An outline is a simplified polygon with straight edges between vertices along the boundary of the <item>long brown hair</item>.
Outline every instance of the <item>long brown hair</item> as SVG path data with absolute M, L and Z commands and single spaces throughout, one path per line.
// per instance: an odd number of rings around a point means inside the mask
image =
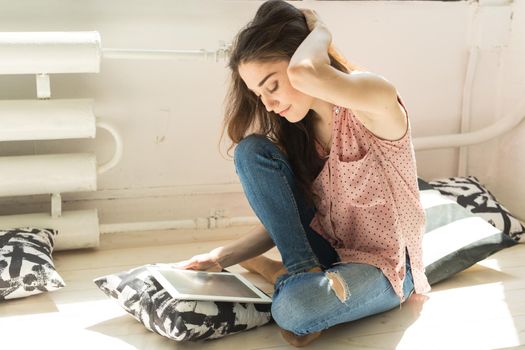
M 302 120 L 296 123 L 292 123 L 272 112 L 268 112 L 255 94 L 248 89 L 241 77 L 238 69 L 240 64 L 251 62 L 271 62 L 281 60 L 290 60 L 297 48 L 310 32 L 303 14 L 299 9 L 281 0 L 269 0 L 262 4 L 257 11 L 254 18 L 237 34 L 233 41 L 228 66 L 231 70 L 231 80 L 229 89 L 226 99 L 225 118 L 220 140 L 226 129 L 232 142 L 228 149 L 228 154 L 231 149 L 250 133 L 263 134 L 273 142 L 286 154 L 290 162 L 299 187 L 303 192 L 309 205 L 313 204 L 312 182 L 319 173 L 324 163 L 316 151 L 314 126 L 315 112 L 310 110 Z M 331 45 L 328 51 L 331 66 L 346 73 L 360 67 L 350 63 Z

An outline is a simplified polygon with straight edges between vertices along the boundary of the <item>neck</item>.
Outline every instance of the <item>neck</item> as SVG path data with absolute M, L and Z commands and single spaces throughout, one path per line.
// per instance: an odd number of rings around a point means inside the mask
M 324 140 L 325 144 L 331 136 L 332 128 L 332 112 L 334 104 L 327 102 L 322 100 L 316 99 L 310 108 L 315 112 L 316 116 L 315 124 L 316 136 L 319 140 Z M 328 145 L 323 145 L 326 147 Z
M 311 108 L 316 114 L 317 119 L 317 123 L 322 124 L 324 128 L 331 126 L 332 122 L 332 112 L 334 104 L 319 99 L 315 99 L 311 107 Z

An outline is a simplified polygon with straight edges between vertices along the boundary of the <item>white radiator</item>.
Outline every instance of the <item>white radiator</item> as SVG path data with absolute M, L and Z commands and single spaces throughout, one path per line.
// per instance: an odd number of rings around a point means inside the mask
M 99 73 L 102 58 L 133 59 L 218 60 L 227 57 L 231 45 L 219 40 L 219 49 L 215 51 L 199 50 L 164 50 L 102 49 L 100 34 L 95 31 L 85 32 L 0 32 L 0 74 L 35 74 L 38 100 L 16 100 L 0 101 L 0 141 L 49 140 L 87 138 L 95 138 L 97 127 L 106 129 L 114 137 L 116 150 L 112 159 L 105 164 L 97 166 L 95 155 L 86 153 L 34 155 L 0 157 L 0 196 L 17 196 L 41 194 L 50 194 L 51 212 L 4 216 L 0 216 L 0 228 L 31 226 L 51 228 L 58 230 L 55 250 L 95 247 L 99 245 L 100 228 L 97 209 L 62 212 L 61 192 L 97 191 L 97 175 L 105 172 L 117 164 L 122 154 L 122 143 L 120 135 L 111 125 L 96 118 L 93 112 L 93 101 L 89 99 L 51 99 L 49 73 Z M 164 228 L 165 222 L 148 223 L 125 223 L 103 228 L 109 233 L 123 228 L 130 230 L 141 229 L 146 226 L 151 229 Z M 188 222 L 170 222 L 169 228 L 186 227 Z M 202 227 L 197 221 L 191 223 L 191 227 Z M 208 223 L 204 228 L 210 228 Z
M 54 100 L 49 99 L 51 95 L 48 73 L 95 73 L 100 71 L 100 37 L 98 32 L 77 32 L 63 33 L 27 32 L 25 33 L 0 33 L 0 74 L 36 74 L 38 100 L 16 100 L 0 101 L 0 141 L 55 140 L 77 138 L 96 138 L 97 119 L 93 112 L 93 101 L 88 99 Z M 99 245 L 99 225 L 97 209 L 62 212 L 61 192 L 97 191 L 97 174 L 102 172 L 101 167 L 97 167 L 95 154 L 85 153 L 69 153 L 0 157 L 0 196 L 19 196 L 41 194 L 50 194 L 51 208 L 50 213 L 35 213 L 19 215 L 0 216 L 0 225 L 2 229 L 27 226 L 51 228 L 58 231 L 55 250 L 95 247 Z M 120 157 L 121 147 L 120 137 L 113 129 L 102 123 L 115 136 L 117 147 L 116 156 Z M 117 162 L 113 158 L 112 167 Z M 107 166 L 102 170 L 108 170 Z

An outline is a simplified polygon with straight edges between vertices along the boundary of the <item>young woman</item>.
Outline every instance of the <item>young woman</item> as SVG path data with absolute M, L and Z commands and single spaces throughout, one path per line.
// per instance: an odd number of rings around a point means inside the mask
M 414 290 L 418 294 L 431 290 L 424 274 L 421 244 L 426 217 L 419 200 L 415 160 L 407 112 L 394 86 L 381 76 L 359 69 L 344 59 L 334 48 L 330 32 L 313 10 L 299 10 L 286 2 L 271 0 L 261 5 L 252 21 L 240 31 L 234 42 L 229 64 L 232 74 L 232 83 L 227 102 L 225 125 L 235 148 L 234 158 L 235 168 L 250 205 L 262 224 L 239 241 L 193 257 L 182 265 L 183 269 L 216 270 L 239 263 L 251 271 L 258 272 L 275 284 L 272 307 L 273 317 L 287 341 L 296 346 L 306 345 L 331 326 L 388 310 L 402 304 Z M 259 255 L 276 245 L 282 257 L 282 263 Z

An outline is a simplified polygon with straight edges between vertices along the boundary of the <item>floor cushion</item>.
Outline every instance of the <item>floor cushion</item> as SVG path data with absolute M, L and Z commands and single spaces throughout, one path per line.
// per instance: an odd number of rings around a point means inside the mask
M 44 292 L 55 291 L 65 286 L 63 279 L 55 269 L 52 257 L 54 242 L 57 231 L 52 229 L 29 227 L 22 228 L 0 229 L 0 301 L 10 299 L 25 297 Z
M 137 267 L 130 270 L 99 277 L 94 279 L 94 283 L 108 296 L 118 302 L 123 309 L 140 322 L 149 330 L 176 341 L 190 341 L 215 339 L 247 330 L 263 325 L 271 321 L 271 304 L 258 304 L 248 303 L 180 300 L 174 299 L 156 280 L 147 268 L 149 266 L 170 266 L 170 264 L 151 264 Z
M 420 199 L 426 215 L 426 222 L 425 233 L 423 237 L 423 259 L 426 274 L 430 284 L 439 282 L 469 267 L 502 249 L 512 246 L 517 243 L 512 238 L 480 217 L 460 205 L 456 201 L 445 196 L 435 189 L 428 183 L 420 179 Z
M 453 177 L 433 180 L 428 183 L 445 196 L 453 200 L 470 211 L 474 214 L 481 217 L 518 242 L 525 231 L 524 225 L 502 205 L 488 189 L 474 176 L 468 176 L 466 177 Z

